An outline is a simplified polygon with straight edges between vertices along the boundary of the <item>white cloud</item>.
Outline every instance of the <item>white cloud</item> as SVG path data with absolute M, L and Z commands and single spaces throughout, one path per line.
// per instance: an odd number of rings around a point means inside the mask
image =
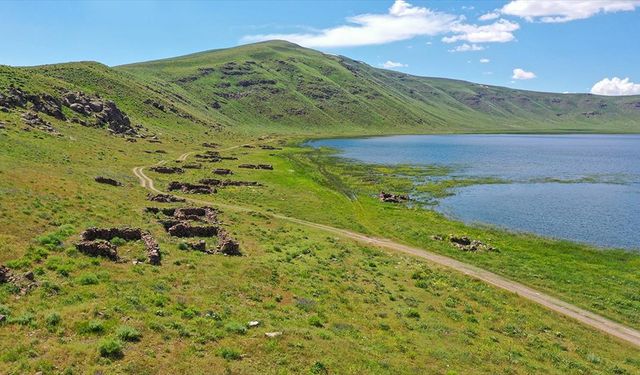
M 476 44 L 470 44 L 464 43 L 461 45 L 457 46 L 454 48 L 449 50 L 449 52 L 463 52 L 476 51 L 480 51 L 485 49 L 484 47 Z
M 531 79 L 536 78 L 536 76 L 533 72 L 522 70 L 524 69 L 518 68 L 514 68 L 513 71 L 512 79 L 519 80 L 527 80 Z
M 242 38 L 242 42 L 253 42 L 277 39 L 282 39 L 308 47 L 347 47 L 382 44 L 411 39 L 420 36 L 450 35 L 445 42 L 450 43 L 458 41 L 466 41 L 472 43 L 503 42 L 514 40 L 512 32 L 520 28 L 517 23 L 502 20 L 490 25 L 479 26 L 466 24 L 464 16 L 430 10 L 425 7 L 414 6 L 405 0 L 396 0 L 386 13 L 378 14 L 366 13 L 347 18 L 346 24 L 320 30 L 301 33 L 248 35 Z
M 489 63 L 490 61 L 490 59 L 486 58 L 482 58 L 478 61 L 481 63 Z
M 557 23 L 589 18 L 599 13 L 610 13 L 624 11 L 633 11 L 636 7 L 640 6 L 640 0 L 541 0 L 532 1 L 530 0 L 513 0 L 500 9 L 501 14 L 516 16 L 523 18 L 529 21 L 539 21 L 547 23 Z
M 488 21 L 496 19 L 500 17 L 500 13 L 498 12 L 492 12 L 481 15 L 478 19 L 481 21 Z
M 457 35 L 444 37 L 442 41 L 446 43 L 451 43 L 459 41 L 466 41 L 472 43 L 477 43 L 498 42 L 502 43 L 511 41 L 515 39 L 513 32 L 519 29 L 519 24 L 503 19 L 501 19 L 491 24 L 480 26 L 460 23 L 453 26 L 451 31 Z
M 635 83 L 631 82 L 628 78 L 621 79 L 617 77 L 610 78 L 605 78 L 598 82 L 594 84 L 591 90 L 592 94 L 613 96 L 630 95 L 640 95 L 640 84 Z
M 382 64 L 381 65 L 382 67 L 386 69 L 392 69 L 404 67 L 408 67 L 408 65 L 406 64 L 400 63 L 389 60 Z

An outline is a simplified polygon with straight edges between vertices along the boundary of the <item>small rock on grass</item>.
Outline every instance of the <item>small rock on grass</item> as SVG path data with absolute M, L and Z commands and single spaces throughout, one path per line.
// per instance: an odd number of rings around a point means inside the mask
M 279 332 L 269 332 L 265 333 L 265 336 L 269 338 L 274 338 L 282 335 L 284 333 L 277 331 Z
M 249 323 L 248 321 L 248 326 L 251 328 L 259 326 L 260 322 L 258 321 L 250 321 Z

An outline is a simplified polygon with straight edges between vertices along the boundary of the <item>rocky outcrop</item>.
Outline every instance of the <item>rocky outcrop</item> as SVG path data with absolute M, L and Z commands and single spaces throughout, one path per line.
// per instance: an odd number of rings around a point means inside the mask
M 168 190 L 173 191 L 181 191 L 185 193 L 198 194 L 211 194 L 216 193 L 216 189 L 212 188 L 211 186 L 205 185 L 198 185 L 194 184 L 175 181 L 172 181 L 168 186 Z
M 157 166 L 149 168 L 150 170 L 158 173 L 167 174 L 179 174 L 184 173 L 184 169 L 183 169 L 179 167 Z
M 237 167 L 247 169 L 256 169 L 269 170 L 273 170 L 273 166 L 268 164 L 257 164 L 259 165 L 251 164 L 241 164 Z
M 77 250 L 82 253 L 90 256 L 97 257 L 104 257 L 114 261 L 120 260 L 119 259 L 116 246 L 105 240 L 83 240 L 75 245 Z
M 137 131 L 131 124 L 131 122 L 127 115 L 119 109 L 115 103 L 109 100 L 105 100 L 96 95 L 90 96 L 81 92 L 67 92 L 63 94 L 63 103 L 75 112 L 85 116 L 93 116 L 96 120 L 95 125 L 100 127 L 105 126 L 113 133 L 133 136 L 137 135 Z
M 26 108 L 28 103 L 32 104 L 32 110 L 38 112 L 46 114 L 60 120 L 67 120 L 62 111 L 62 106 L 60 100 L 48 94 L 44 93 L 38 95 L 30 94 L 18 88 L 11 86 L 6 94 L 0 93 L 0 108 L 7 109 L 4 111 L 17 107 Z
M 177 197 L 173 195 L 169 194 L 148 194 L 147 197 L 148 200 L 151 201 L 163 203 L 182 202 L 186 201 L 185 200 L 184 198 Z
M 233 173 L 230 169 L 218 168 L 216 169 L 215 169 L 211 172 L 217 175 L 232 175 Z
M 94 178 L 95 181 L 99 183 L 106 184 L 114 186 L 120 186 L 124 185 L 120 182 L 114 179 L 101 176 L 98 176 Z
M 400 195 L 388 193 L 381 191 L 378 197 L 382 202 L 393 203 L 401 203 L 408 200 L 410 198 L 406 195 Z
M 202 146 L 208 148 L 218 148 L 219 146 L 218 144 L 214 143 L 203 143 Z
M 32 111 L 28 111 L 24 113 L 21 116 L 24 123 L 29 127 L 45 131 L 50 133 L 57 134 L 57 130 L 47 121 L 40 118 L 36 112 Z

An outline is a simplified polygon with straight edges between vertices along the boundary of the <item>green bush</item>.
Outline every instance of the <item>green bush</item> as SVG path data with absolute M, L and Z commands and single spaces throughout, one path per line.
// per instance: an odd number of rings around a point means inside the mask
M 239 360 L 243 357 L 242 356 L 239 350 L 233 348 L 223 347 L 218 350 L 218 355 L 223 358 L 227 360 Z
M 100 356 L 107 358 L 116 359 L 123 357 L 123 345 L 121 341 L 116 339 L 110 338 L 102 340 L 99 344 L 98 349 Z
M 189 248 L 189 247 L 186 242 L 182 242 L 178 244 L 178 249 L 181 250 L 188 250 Z
M 420 314 L 417 310 L 413 309 L 411 309 L 407 311 L 406 314 L 407 317 L 412 318 L 418 319 L 420 318 Z
M 86 273 L 81 275 L 77 278 L 77 282 L 82 285 L 95 285 L 99 283 L 99 279 L 98 276 L 92 273 Z
M 120 340 L 130 342 L 135 342 L 140 340 L 142 336 L 140 332 L 134 328 L 133 327 L 125 326 L 121 326 L 117 329 L 116 334 Z
M 62 319 L 59 313 L 55 312 L 53 312 L 46 316 L 45 321 L 47 327 L 51 329 L 58 326 L 61 323 Z

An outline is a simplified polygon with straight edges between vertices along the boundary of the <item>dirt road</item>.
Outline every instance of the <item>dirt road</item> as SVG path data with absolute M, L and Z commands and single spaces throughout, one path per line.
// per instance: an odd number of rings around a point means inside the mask
M 556 312 L 564 315 L 619 339 L 626 341 L 640 348 L 640 331 L 634 329 L 615 322 L 596 314 L 560 300 L 519 283 L 508 279 L 494 273 L 460 261 L 422 249 L 408 246 L 383 238 L 370 237 L 362 234 L 339 228 L 282 215 L 270 213 L 248 207 L 203 200 L 182 196 L 187 200 L 195 203 L 212 205 L 230 210 L 246 212 L 256 212 L 279 219 L 328 232 L 363 243 L 373 245 L 424 259 L 436 264 L 452 269 L 497 287 L 516 294 Z M 145 175 L 144 166 L 134 168 L 133 172 L 139 180 L 142 187 L 157 193 L 165 193 L 156 188 L 152 179 Z M 180 160 L 185 160 L 192 153 L 186 153 L 180 156 Z M 235 146 L 220 151 L 234 149 L 240 146 Z

